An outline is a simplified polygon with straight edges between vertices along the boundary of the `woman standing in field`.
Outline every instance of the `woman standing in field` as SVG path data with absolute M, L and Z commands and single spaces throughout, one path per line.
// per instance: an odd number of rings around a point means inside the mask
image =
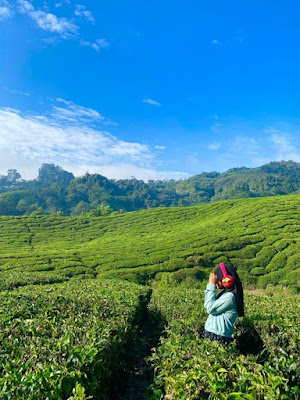
M 203 337 L 213 340 L 217 340 L 223 343 L 229 343 L 233 340 L 232 336 L 234 329 L 234 325 L 238 316 L 244 316 L 244 311 L 243 288 L 239 277 L 234 267 L 228 264 L 220 263 L 213 273 L 210 274 L 209 280 L 205 292 L 205 299 L 204 306 L 207 310 L 209 316 L 205 324 Z M 217 292 L 216 287 L 223 289 L 218 295 Z

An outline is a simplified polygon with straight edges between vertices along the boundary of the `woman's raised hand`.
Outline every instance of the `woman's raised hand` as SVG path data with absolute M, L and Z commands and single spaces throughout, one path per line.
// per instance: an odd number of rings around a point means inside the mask
M 210 273 L 209 279 L 209 283 L 213 284 L 217 284 L 218 279 L 216 275 L 214 273 Z

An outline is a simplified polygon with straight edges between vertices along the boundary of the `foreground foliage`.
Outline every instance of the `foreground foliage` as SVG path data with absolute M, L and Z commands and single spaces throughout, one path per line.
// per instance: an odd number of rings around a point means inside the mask
M 113 387 L 117 382 L 118 376 L 130 361 L 126 354 L 128 346 L 135 337 L 140 315 L 149 293 L 147 288 L 124 282 L 112 281 L 75 283 L 37 287 L 29 287 L 10 292 L 1 292 L 0 329 L 0 372 L 0 396 L 2 400 L 70 399 L 84 399 L 91 395 L 99 399 L 109 399 Z
M 270 330 L 267 329 L 268 323 L 263 324 L 257 323 L 259 318 L 253 318 L 254 327 L 259 327 L 265 333 L 261 336 L 264 345 L 261 351 L 241 355 L 239 341 L 245 340 L 244 346 L 249 352 L 251 344 L 251 331 L 247 327 L 247 321 L 243 317 L 239 320 L 234 343 L 226 346 L 201 337 L 207 315 L 203 305 L 204 299 L 203 290 L 178 287 L 170 289 L 162 286 L 155 291 L 151 301 L 151 308 L 159 310 L 166 319 L 168 323 L 165 336 L 161 340 L 160 346 L 155 350 L 150 359 L 155 369 L 155 376 L 152 388 L 152 400 L 169 399 L 179 400 L 206 399 L 214 400 L 221 399 L 296 399 L 300 397 L 299 378 L 299 355 L 292 353 L 293 344 L 299 346 L 300 322 L 299 312 L 300 306 L 299 301 L 294 309 L 288 308 L 288 319 L 294 322 L 284 328 L 281 318 L 275 315 Z M 267 314 L 271 314 L 269 308 L 271 302 L 246 295 L 247 313 L 249 309 L 263 320 Z M 277 300 L 275 307 L 276 312 L 281 313 L 285 306 L 290 307 L 291 299 Z M 272 335 L 276 326 L 284 336 L 282 340 Z M 246 332 L 248 336 L 241 336 Z M 288 342 L 291 337 L 294 341 Z

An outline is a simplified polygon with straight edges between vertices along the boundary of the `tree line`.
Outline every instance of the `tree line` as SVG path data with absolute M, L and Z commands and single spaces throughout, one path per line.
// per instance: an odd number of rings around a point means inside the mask
M 32 180 L 24 180 L 16 169 L 9 169 L 6 175 L 0 176 L 0 215 L 20 215 L 36 213 L 72 215 L 78 215 L 90 213 L 92 215 L 106 215 L 112 212 L 124 212 L 162 206 L 187 206 L 226 199 L 270 196 L 300 193 L 300 164 L 292 161 L 272 162 L 256 168 L 233 168 L 223 173 L 215 172 L 204 172 L 186 179 L 178 180 L 173 179 L 156 181 L 152 180 L 146 182 L 134 178 L 121 180 L 109 179 L 99 174 L 87 174 L 77 178 L 71 173 L 54 164 L 43 164 L 39 169 L 37 178 Z

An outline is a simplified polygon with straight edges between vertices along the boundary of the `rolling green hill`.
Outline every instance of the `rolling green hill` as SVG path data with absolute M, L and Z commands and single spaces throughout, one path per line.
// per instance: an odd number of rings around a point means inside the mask
M 0 254 L 1 288 L 5 289 L 32 283 L 47 283 L 78 279 L 102 277 L 119 277 L 141 283 L 154 278 L 159 279 L 164 276 L 163 272 L 176 272 L 167 278 L 179 280 L 204 278 L 219 261 L 228 261 L 236 267 L 245 284 L 256 284 L 260 287 L 277 284 L 291 287 L 295 292 L 300 289 L 299 275 L 300 271 L 300 195 L 280 196 L 281 197 L 230 200 L 188 207 L 168 208 L 159 208 L 102 217 L 89 218 L 84 216 L 72 217 L 36 215 L 32 216 L 0 217 Z

